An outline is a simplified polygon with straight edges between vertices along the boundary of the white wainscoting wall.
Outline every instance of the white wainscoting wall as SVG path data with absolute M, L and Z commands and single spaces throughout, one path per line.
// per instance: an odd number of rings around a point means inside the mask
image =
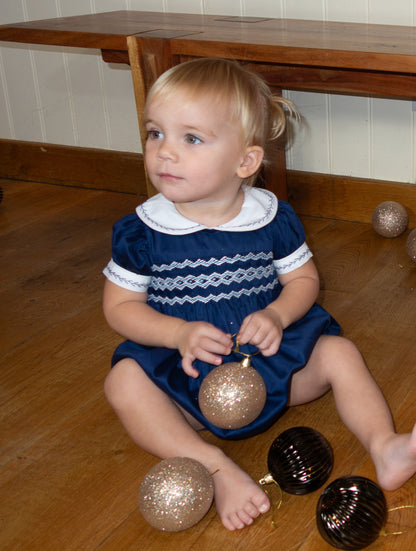
M 68 48 L 32 46 L 2 43 L 0 50 L 0 138 L 136 152 L 141 152 L 130 70 L 125 66 L 103 63 L 99 51 Z M 293 145 L 286 155 L 290 169 L 404 182 L 416 183 L 416 102 L 287 91 L 286 95 L 296 103 L 303 116 L 304 124 L 295 129 Z M 174 12 L 276 17 L 404 25 L 416 25 L 416 0 L 301 0 L 0 0 L 0 24 L 22 21 L 127 9 Z

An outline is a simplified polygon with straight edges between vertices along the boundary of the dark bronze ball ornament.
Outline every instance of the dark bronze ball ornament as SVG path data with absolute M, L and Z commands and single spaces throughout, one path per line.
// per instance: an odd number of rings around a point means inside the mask
M 308 427 L 300 426 L 291 428 L 283 432 L 273 441 L 268 454 L 268 464 L 269 474 L 259 483 L 267 483 L 274 482 L 284 491 L 291 494 L 303 495 L 314 491 L 321 487 L 328 479 L 333 467 L 333 454 L 331 446 L 323 435 L 314 429 Z
M 316 518 L 318 529 L 324 540 L 336 548 L 347 550 L 356 550 L 365 548 L 378 538 L 387 518 L 387 506 L 383 492 L 377 484 L 366 478 L 358 476 L 345 476 L 335 480 L 324 490 L 317 505 Z

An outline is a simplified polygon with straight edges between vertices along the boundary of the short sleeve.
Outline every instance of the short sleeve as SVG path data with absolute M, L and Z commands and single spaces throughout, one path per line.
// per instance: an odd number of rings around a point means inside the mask
M 305 241 L 305 232 L 302 224 L 292 208 L 287 202 L 279 200 L 278 209 L 276 216 L 273 222 L 274 226 L 273 230 L 274 232 L 273 240 L 274 244 L 274 264 L 278 274 L 283 274 L 288 273 L 300 267 L 308 261 L 312 256 L 311 252 Z
M 126 289 L 138 292 L 146 292 L 150 284 L 151 278 L 151 269 L 149 259 L 145 227 L 136 214 L 129 214 L 117 222 L 113 227 L 112 244 L 112 258 L 103 271 L 104 275 L 112 282 Z

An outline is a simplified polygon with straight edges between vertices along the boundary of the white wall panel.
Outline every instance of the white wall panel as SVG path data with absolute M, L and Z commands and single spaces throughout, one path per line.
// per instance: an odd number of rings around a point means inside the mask
M 87 52 L 67 54 L 68 62 L 68 66 L 71 82 L 71 87 L 76 120 L 77 145 L 87 147 L 107 148 L 109 144 L 109 138 L 105 110 L 105 98 L 102 87 L 101 70 L 99 66 L 102 62 L 101 57 L 94 51 Z
M 159 11 L 164 12 L 164 0 L 127 0 L 127 9 L 132 10 L 152 11 L 159 12 Z
M 58 17 L 56 0 L 20 0 L 24 11 L 24 15 L 25 19 L 32 20 L 49 18 L 54 17 Z
M 23 6 L 21 1 L 13 0 L 2 0 L 0 8 L 1 24 L 6 24 L 20 21 L 24 20 L 24 15 Z
M 369 126 L 371 104 L 369 99 L 361 97 L 329 95 L 329 118 L 330 138 L 329 142 L 330 152 L 330 173 L 352 176 L 370 177 L 371 171 L 369 151 L 371 151 L 371 146 Z
M 4 50 L 0 49 L 0 138 L 7 139 L 15 139 L 15 134 L 10 99 L 6 83 L 6 75 L 3 60 L 3 54 Z
M 395 0 L 393 4 L 390 0 L 369 0 L 369 22 L 377 24 L 404 25 L 411 25 L 414 7 L 413 0 Z
M 103 74 L 109 130 L 109 145 L 110 149 L 125 151 L 141 151 L 140 136 L 139 132 L 137 114 L 135 105 L 133 87 L 130 70 L 128 66 L 113 64 L 103 64 Z
M 63 18 L 64 17 L 80 15 L 92 13 L 91 4 L 91 0 L 56 0 L 58 10 Z
M 302 123 L 294 128 L 295 133 L 294 138 L 294 142 L 288 154 L 288 166 L 293 169 L 318 172 L 330 173 L 330 157 L 328 115 L 328 97 L 323 94 L 296 92 L 288 94 L 290 98 L 296 105 L 302 117 Z
M 262 2 L 254 2 L 251 0 L 244 0 L 244 14 L 250 16 L 264 17 L 279 18 L 284 17 L 284 13 L 283 8 L 284 0 L 262 0 Z
M 16 136 L 14 125 L 15 124 L 13 114 L 15 102 L 15 97 L 13 87 L 16 83 L 16 78 L 13 79 L 13 75 L 8 75 L 11 69 L 14 73 L 16 69 L 13 66 L 15 48 L 13 44 L 4 43 L 4 45 L 1 49 L 0 68 L 1 87 L 0 88 L 0 138 L 9 139 L 14 139 Z M 0 20 L 1 24 L 11 23 L 24 20 L 24 15 L 22 3 L 15 0 L 4 0 L 0 6 Z M 29 61 L 29 54 L 26 50 L 25 55 Z M 17 75 L 17 84 L 19 87 L 19 80 Z
M 284 5 L 284 17 L 288 18 L 297 19 L 311 19 L 320 20 L 325 19 L 325 0 L 285 0 Z
M 10 108 L 13 119 L 13 124 L 16 138 L 21 140 L 38 141 L 43 141 L 44 137 L 42 133 L 40 114 L 40 107 L 37 94 L 35 76 L 33 70 L 32 57 L 31 52 L 23 46 L 18 45 L 9 48 L 5 48 L 3 52 L 3 58 L 4 70 L 7 81 L 6 83 L 10 100 Z
M 164 5 L 165 7 L 165 11 L 176 13 L 203 13 L 203 8 L 204 0 L 165 0 Z
M 91 6 L 91 11 L 94 13 L 99 13 L 103 12 L 123 10 L 127 9 L 127 0 L 90 0 Z
M 204 13 L 211 14 L 231 15 L 235 15 L 239 16 L 243 15 L 242 6 L 242 0 L 204 0 Z M 194 9 L 194 13 L 198 13 L 198 11 Z
M 67 145 L 74 145 L 76 142 L 74 132 L 74 123 L 73 114 L 71 111 L 71 102 L 65 65 L 66 54 L 56 48 L 48 47 L 37 47 L 32 50 L 36 75 L 37 87 L 39 92 L 40 104 L 39 114 L 41 127 L 44 134 L 44 141 L 51 143 L 59 143 Z
M 372 177 L 379 179 L 409 181 L 412 176 L 412 161 L 415 155 L 415 145 L 413 141 L 412 121 L 411 102 L 374 99 L 372 103 L 372 136 L 373 160 Z
M 369 0 L 326 0 L 326 19 L 330 21 L 356 22 L 357 23 L 367 23 L 369 15 Z

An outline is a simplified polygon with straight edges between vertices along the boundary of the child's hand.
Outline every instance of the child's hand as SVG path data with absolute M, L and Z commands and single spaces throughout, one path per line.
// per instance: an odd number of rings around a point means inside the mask
M 270 356 L 275 354 L 278 350 L 282 339 L 283 331 L 282 323 L 279 316 L 276 311 L 266 308 L 266 309 L 255 312 L 245 318 L 241 326 L 238 336 L 238 340 L 240 344 L 250 344 L 257 347 L 264 356 Z
M 177 347 L 182 356 L 182 367 L 186 374 L 197 379 L 199 373 L 193 366 L 193 362 L 197 359 L 213 365 L 220 365 L 222 362 L 222 356 L 230 354 L 233 346 L 232 337 L 211 324 L 206 322 L 185 322 L 178 328 L 176 336 Z

